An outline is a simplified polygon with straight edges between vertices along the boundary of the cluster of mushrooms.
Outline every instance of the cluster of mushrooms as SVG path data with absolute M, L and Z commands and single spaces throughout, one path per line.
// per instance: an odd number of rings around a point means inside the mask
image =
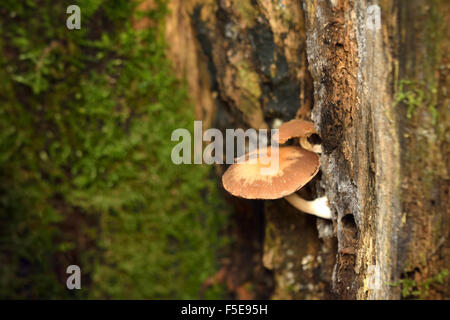
M 310 201 L 305 200 L 295 193 L 311 180 L 318 173 L 320 166 L 320 159 L 318 153 L 321 153 L 321 146 L 311 144 L 308 140 L 309 136 L 316 133 L 312 122 L 298 119 L 294 119 L 281 125 L 278 132 L 271 138 L 281 144 L 285 144 L 289 139 L 298 138 L 300 146 L 280 146 L 278 150 L 279 154 L 279 162 L 278 169 L 263 174 L 261 169 L 271 167 L 271 146 L 264 150 L 259 149 L 252 153 L 246 153 L 245 162 L 232 164 L 223 175 L 222 180 L 224 188 L 230 193 L 235 196 L 248 199 L 274 199 L 285 198 L 289 203 L 300 211 L 326 219 L 331 219 L 331 213 L 326 196 Z M 249 161 L 256 158 L 256 161 Z

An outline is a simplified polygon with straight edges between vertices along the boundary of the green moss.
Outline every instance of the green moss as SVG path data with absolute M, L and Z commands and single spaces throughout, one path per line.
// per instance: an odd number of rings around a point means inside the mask
M 417 111 L 421 108 L 428 110 L 431 116 L 431 123 L 434 125 L 436 122 L 439 114 L 438 113 L 436 107 L 437 92 L 436 87 L 427 88 L 424 83 L 417 84 L 417 82 L 410 80 L 400 80 L 398 89 L 395 96 L 395 105 L 398 106 L 404 104 L 407 108 L 406 113 L 406 117 L 410 119 L 417 114 Z
M 251 0 L 239 0 L 237 1 L 233 1 L 233 5 L 239 14 L 242 20 L 247 26 L 247 27 L 251 27 L 254 25 L 257 15 L 256 8 L 252 5 Z
M 256 112 L 259 112 L 259 108 L 260 104 L 259 100 L 262 93 L 259 82 L 259 76 L 251 67 L 247 62 L 243 61 L 238 65 L 238 80 L 237 78 L 238 87 L 242 89 L 243 93 L 242 98 L 242 103 L 237 107 L 245 114 L 251 116 Z
M 251 67 L 248 63 L 242 62 L 239 66 L 238 70 L 239 82 L 243 89 L 247 91 L 250 95 L 257 99 L 261 96 L 261 91 L 259 83 L 259 76 Z
M 269 220 L 267 220 L 266 223 L 265 232 L 264 245 L 268 248 L 273 249 L 277 247 L 276 240 L 274 236 L 276 229 L 275 225 Z
M 225 240 L 219 235 L 226 221 L 226 208 L 219 194 L 209 166 L 176 166 L 170 161 L 171 149 L 177 143 L 170 141 L 172 130 L 182 127 L 191 129 L 194 117 L 183 83 L 176 79 L 165 56 L 165 45 L 157 27 L 137 32 L 130 24 L 135 2 L 126 0 L 111 1 L 101 0 L 80 2 L 82 16 L 81 30 L 68 30 L 65 24 L 67 4 L 48 0 L 39 1 L 39 6 L 32 1 L 4 0 L 0 22 L 0 157 L 0 221 L 0 298 L 106 298 L 155 299 L 160 298 L 197 299 L 203 281 L 216 272 L 219 251 L 225 246 Z M 83 290 L 72 293 L 65 288 L 65 268 L 72 263 L 81 265 Z M 145 13 L 159 25 L 164 21 L 165 7 Z M 223 290 L 214 287 L 204 295 L 208 298 L 220 298 Z
M 441 160 L 439 157 L 439 145 L 442 138 L 441 126 L 443 121 L 445 121 L 445 116 L 438 111 L 443 109 L 437 103 L 438 96 L 437 89 L 433 81 L 418 81 L 401 79 L 399 82 L 399 86 L 395 95 L 395 107 L 405 110 L 400 113 L 405 114 L 408 121 L 405 125 L 404 136 L 408 142 L 408 147 L 405 148 L 405 168 L 414 168 L 413 170 L 422 170 L 421 180 L 420 182 L 421 188 L 428 191 L 431 190 L 436 178 L 436 167 Z
M 271 64 L 270 69 L 270 73 L 272 78 L 275 78 L 277 74 L 277 67 L 275 63 L 273 64 Z
M 429 278 L 419 283 L 411 278 L 407 277 L 393 283 L 388 283 L 388 285 L 395 287 L 401 287 L 401 294 L 403 299 L 411 299 L 428 298 L 430 289 L 434 284 L 443 284 L 445 279 L 450 275 L 449 269 L 445 269 L 435 276 Z

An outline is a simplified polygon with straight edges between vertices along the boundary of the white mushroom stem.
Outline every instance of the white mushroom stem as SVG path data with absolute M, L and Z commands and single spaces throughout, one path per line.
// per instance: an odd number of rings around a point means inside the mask
M 331 219 L 331 211 L 328 205 L 328 201 L 326 196 L 318 198 L 314 200 L 310 201 L 305 200 L 295 193 L 287 196 L 284 198 L 293 206 L 299 210 L 303 212 L 317 216 L 321 218 L 327 219 Z
M 307 140 L 307 136 L 302 136 L 304 137 L 300 137 L 299 141 L 301 146 L 302 147 L 307 150 L 311 151 L 315 153 L 322 153 L 322 149 L 320 144 L 313 145 Z

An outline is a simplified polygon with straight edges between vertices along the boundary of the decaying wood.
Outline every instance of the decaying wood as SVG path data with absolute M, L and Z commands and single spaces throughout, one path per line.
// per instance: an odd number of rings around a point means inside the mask
M 287 121 L 295 117 L 309 118 L 312 104 L 312 80 L 307 69 L 304 17 L 299 1 L 171 1 L 172 13 L 167 22 L 167 36 L 171 55 L 186 75 L 190 91 L 197 97 L 210 94 L 214 101 L 215 118 L 210 125 L 217 128 L 269 128 L 276 119 Z M 257 205 L 258 210 L 246 200 L 234 199 L 232 203 L 236 206 L 234 234 L 238 250 L 245 240 L 262 244 L 264 234 L 252 240 L 248 239 L 248 227 L 266 226 L 266 238 L 271 227 L 270 238 L 286 243 L 281 247 L 272 248 L 266 244 L 263 254 L 262 247 L 255 246 L 250 250 L 242 250 L 241 255 L 234 255 L 230 264 L 235 266 L 236 271 L 253 269 L 267 277 L 271 274 L 268 269 L 273 271 L 275 279 L 290 279 L 277 285 L 272 297 L 295 298 L 325 298 L 328 294 L 324 288 L 330 285 L 334 253 L 323 254 L 314 219 L 309 219 L 306 227 L 303 219 L 291 219 L 291 223 L 285 223 L 267 207 L 264 221 L 264 207 Z M 254 296 L 263 297 L 272 292 L 270 280 L 257 280 L 254 275 L 241 276 L 236 281 L 244 283 L 249 281 L 258 289 Z M 306 273 L 299 267 L 304 259 L 310 260 L 315 269 Z M 208 89 L 196 74 L 203 74 L 206 69 L 210 80 Z M 284 200 L 277 202 L 294 216 L 299 215 Z M 211 106 L 194 97 L 195 104 L 208 111 Z M 312 278 L 317 278 L 316 274 L 329 272 L 329 276 L 322 279 L 320 285 Z M 284 237 L 292 233 L 292 226 L 301 234 L 297 237 Z M 268 263 L 270 254 L 277 256 L 277 264 Z M 248 217 L 253 217 L 255 223 L 242 224 Z M 193 48 L 197 49 L 195 56 L 186 52 Z M 329 263 L 319 264 L 322 255 Z M 328 271 L 322 271 L 322 265 L 328 265 Z M 255 281 L 266 284 L 264 293 L 264 285 L 255 285 Z M 257 260 L 248 257 L 250 251 Z M 285 250 L 286 246 L 290 247 L 288 256 Z M 223 169 L 218 167 L 219 176 Z M 194 70 L 196 63 L 199 70 Z M 205 92 L 198 96 L 199 91 Z
M 322 138 L 321 173 L 303 192 L 305 197 L 327 194 L 334 214 L 333 223 L 297 213 L 284 200 L 266 201 L 264 205 L 239 199 L 232 199 L 238 213 L 234 217 L 235 249 L 250 252 L 250 264 L 240 276 L 231 276 L 234 288 L 259 282 L 256 292 L 242 296 L 265 297 L 269 289 L 272 298 L 303 299 L 337 298 L 348 299 L 388 299 L 411 298 L 400 293 L 405 279 L 414 280 L 415 298 L 450 298 L 448 278 L 442 283 L 433 280 L 450 266 L 449 255 L 450 206 L 449 199 L 449 79 L 448 38 L 449 4 L 444 1 L 392 1 L 308 0 L 172 0 L 166 28 L 171 55 L 180 73 L 186 77 L 198 118 L 206 120 L 207 126 L 221 128 L 270 128 L 276 118 L 285 121 L 298 117 L 313 120 Z M 236 254 L 229 263 L 236 271 L 245 266 Z M 370 20 L 374 12 L 374 3 L 380 11 L 380 28 Z M 272 291 L 269 268 L 276 283 Z M 256 225 L 255 232 L 248 233 L 246 227 Z M 431 284 L 429 290 L 422 290 L 425 283 Z
M 445 39 L 426 39 L 426 29 L 438 33 L 441 26 L 427 27 L 431 19 L 426 17 L 444 8 L 444 2 L 425 3 L 418 1 L 381 2 L 381 23 L 379 29 L 367 27 L 369 1 L 305 1 L 308 59 L 314 81 L 315 99 L 313 117 L 323 138 L 324 155 L 322 156 L 323 186 L 326 190 L 336 214 L 338 245 L 338 257 L 333 283 L 335 292 L 342 298 L 400 299 L 400 285 L 393 285 L 413 271 L 420 273 L 423 279 L 433 277 L 448 266 L 448 224 L 449 220 L 448 177 L 444 133 L 448 128 L 448 100 L 437 105 L 438 120 L 433 126 L 427 105 L 419 105 L 413 118 L 407 119 L 404 105 L 396 103 L 399 81 L 426 82 L 426 91 L 437 85 L 436 77 L 449 66 L 442 65 L 443 57 L 437 50 Z M 440 267 L 430 267 L 426 257 L 437 249 L 441 257 Z M 380 286 L 370 286 L 374 274 L 368 270 L 376 270 Z M 436 292 L 434 297 L 445 297 Z

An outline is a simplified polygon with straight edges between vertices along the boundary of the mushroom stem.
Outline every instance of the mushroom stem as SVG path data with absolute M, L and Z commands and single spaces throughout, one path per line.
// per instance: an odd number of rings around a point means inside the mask
M 313 145 L 307 140 L 307 136 L 302 136 L 304 137 L 300 137 L 299 142 L 300 142 L 300 146 L 309 151 L 311 151 L 315 153 L 322 153 L 322 149 L 320 144 Z
M 328 201 L 326 196 L 318 198 L 314 200 L 310 201 L 305 200 L 295 193 L 287 196 L 284 198 L 293 206 L 299 210 L 303 212 L 317 216 L 321 218 L 327 219 L 331 219 L 331 211 L 328 205 Z

